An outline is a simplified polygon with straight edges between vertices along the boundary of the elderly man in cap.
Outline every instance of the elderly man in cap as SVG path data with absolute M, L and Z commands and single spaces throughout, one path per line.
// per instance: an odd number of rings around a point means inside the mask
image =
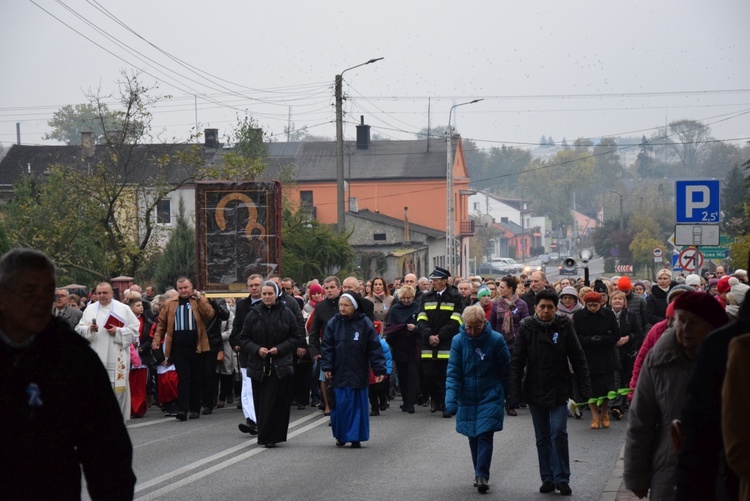
M 417 327 L 423 340 L 421 357 L 426 386 L 431 400 L 431 412 L 442 411 L 444 417 L 449 419 L 452 415 L 444 410 L 446 373 L 452 338 L 457 334 L 462 323 L 462 316 L 463 308 L 461 298 L 456 289 L 447 285 L 450 272 L 437 266 L 430 275 L 433 282 L 433 289 L 424 295 L 422 305 L 417 320 Z

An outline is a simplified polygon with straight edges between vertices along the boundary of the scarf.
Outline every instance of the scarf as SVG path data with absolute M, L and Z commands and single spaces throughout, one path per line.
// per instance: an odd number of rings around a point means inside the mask
M 514 332 L 514 313 L 518 310 L 515 304 L 518 299 L 518 295 L 514 293 L 510 298 L 499 297 L 497 304 L 497 315 L 498 321 L 502 315 L 502 333 L 508 336 L 513 336 Z
M 556 319 L 554 318 L 550 321 L 544 321 L 535 313 L 532 318 L 535 323 L 539 326 L 546 329 L 550 327 L 554 324 Z

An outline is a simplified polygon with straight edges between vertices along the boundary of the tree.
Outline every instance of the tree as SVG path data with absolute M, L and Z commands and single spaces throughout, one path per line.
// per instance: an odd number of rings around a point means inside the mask
M 178 278 L 183 275 L 192 278 L 196 277 L 195 260 L 195 230 L 190 226 L 185 213 L 184 202 L 180 197 L 175 228 L 156 266 L 154 280 L 159 290 L 164 290 L 169 286 L 174 287 Z
M 25 177 L 15 184 L 12 198 L 2 208 L 2 214 L 9 241 L 14 246 L 34 248 L 46 253 L 57 264 L 60 281 L 86 282 L 108 278 L 104 255 L 104 242 L 96 222 L 98 207 L 91 199 L 76 190 L 64 169 L 54 168 L 49 170 L 44 179 Z
M 700 163 L 707 151 L 711 137 L 711 130 L 709 126 L 704 125 L 699 121 L 683 119 L 669 123 L 665 135 L 665 142 L 679 158 L 687 174 L 697 174 Z
M 353 249 L 347 240 L 348 234 L 334 233 L 331 228 L 311 218 L 309 214 L 304 208 L 294 212 L 285 207 L 282 216 L 282 260 L 285 275 L 294 277 L 298 280 L 304 281 L 314 278 L 330 275 L 343 270 L 352 270 L 355 256 Z
M 48 125 L 53 129 L 42 138 L 47 140 L 51 139 L 60 141 L 70 145 L 81 145 L 81 132 L 93 132 L 97 144 L 106 144 L 107 132 L 119 132 L 126 131 L 128 140 L 135 139 L 143 133 L 144 124 L 137 120 L 133 121 L 134 117 L 128 116 L 121 111 L 111 111 L 101 98 L 88 103 L 64 106 L 54 113 L 52 119 L 48 121 Z
M 627 223 L 623 231 L 619 231 L 619 220 L 613 220 L 604 221 L 604 224 L 593 231 L 592 237 L 592 241 L 596 254 L 606 258 L 609 257 L 616 257 L 622 262 L 628 264 L 632 259 L 632 254 L 630 248 L 630 244 L 633 240 L 635 233 Z
M 635 235 L 629 247 L 633 260 L 632 264 L 635 266 L 644 266 L 647 271 L 649 267 L 653 265 L 653 250 L 657 247 L 663 246 L 663 240 L 657 238 L 648 230 L 642 230 Z
M 735 235 L 742 232 L 743 227 L 748 227 L 748 222 L 745 218 L 747 201 L 750 199 L 750 182 L 745 176 L 741 168 L 736 164 L 729 172 L 723 182 L 723 188 L 720 199 L 722 213 L 722 225 L 724 231 Z
M 525 168 L 532 160 L 532 156 L 529 151 L 522 149 L 503 145 L 499 148 L 495 147 L 491 148 L 486 156 L 484 166 L 477 172 L 477 176 L 470 173 L 471 185 L 476 189 L 490 189 L 497 187 L 506 192 L 513 191 L 516 189 L 521 174 Z
M 264 141 L 265 135 L 263 131 L 252 116 L 247 115 L 241 118 L 238 115 L 238 124 L 233 130 L 228 139 L 230 150 L 223 153 L 221 163 L 201 166 L 197 174 L 198 178 L 207 179 L 243 181 L 255 180 L 261 177 L 268 165 L 268 154 L 267 145 Z

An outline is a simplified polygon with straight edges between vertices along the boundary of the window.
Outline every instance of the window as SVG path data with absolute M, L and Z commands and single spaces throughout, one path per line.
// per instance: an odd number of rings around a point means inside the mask
M 473 205 L 473 210 L 475 211 L 479 211 L 480 209 L 480 202 L 474 202 Z
M 507 217 L 501 217 L 501 222 L 503 223 L 507 223 L 509 222 L 509 218 Z
M 313 192 L 311 191 L 300 191 L 300 203 L 302 206 L 306 206 L 309 208 L 313 207 Z
M 386 239 L 386 234 L 384 233 L 377 233 L 373 234 L 373 239 L 376 241 L 385 241 Z
M 156 220 L 157 224 L 161 224 L 168 225 L 172 224 L 171 201 L 170 199 L 162 199 L 157 202 L 156 211 Z

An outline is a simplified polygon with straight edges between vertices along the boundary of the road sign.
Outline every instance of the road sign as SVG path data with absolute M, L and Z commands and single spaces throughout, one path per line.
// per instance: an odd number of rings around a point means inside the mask
M 688 248 L 680 252 L 678 262 L 679 266 L 684 270 L 692 273 L 701 268 L 703 264 L 703 256 L 700 251 L 694 248 Z
M 631 265 L 616 265 L 614 270 L 618 273 L 632 273 L 633 271 L 633 266 Z
M 712 260 L 716 259 L 721 260 L 728 258 L 728 249 L 724 247 L 702 247 L 700 252 L 704 255 L 704 259 L 708 259 Z
M 674 272 L 679 272 L 683 271 L 679 264 L 679 254 L 673 254 L 672 257 L 672 267 Z
M 699 224 L 718 223 L 720 220 L 720 182 L 717 180 L 702 180 L 698 181 L 676 181 L 676 223 Z
M 659 247 L 653 249 L 653 255 L 655 258 L 659 258 L 662 257 L 663 253 L 663 249 Z
M 718 246 L 720 242 L 720 228 L 718 224 L 677 224 L 675 227 L 675 244 L 682 246 Z

